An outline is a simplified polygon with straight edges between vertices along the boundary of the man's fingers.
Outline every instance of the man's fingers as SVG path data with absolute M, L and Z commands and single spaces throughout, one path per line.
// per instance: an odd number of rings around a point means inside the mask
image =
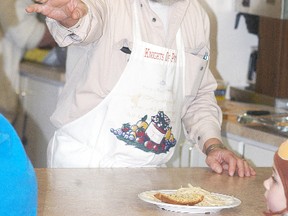
M 213 157 L 207 157 L 206 160 L 206 164 L 215 172 L 219 174 L 221 174 L 223 171 L 223 169 L 221 165 L 218 160 Z
M 228 172 L 229 176 L 234 176 L 237 166 L 237 160 L 234 156 L 234 155 L 229 152 L 227 155 L 227 151 L 226 154 L 224 154 L 222 155 L 223 163 L 224 164 L 227 166 L 228 166 Z
M 255 171 L 249 164 L 244 158 L 244 160 L 242 159 L 238 159 L 237 164 L 237 172 L 240 177 L 244 177 L 244 176 L 248 177 L 256 175 L 256 172 Z
M 236 159 L 237 161 L 237 170 L 238 176 L 243 177 L 244 177 L 244 174 L 246 174 L 245 170 L 248 169 L 248 165 L 246 161 L 242 159 L 238 158 Z
M 222 150 L 215 150 L 208 155 L 210 156 L 207 156 L 206 161 L 207 165 L 214 171 L 219 174 L 223 172 L 223 170 L 228 171 L 229 176 L 234 176 L 236 172 L 240 178 L 241 177 L 247 176 L 247 177 L 256 175 L 256 174 L 255 170 L 251 167 L 247 161 L 237 156 L 233 153 L 231 151 L 220 149 Z
M 79 19 L 83 17 L 86 13 L 86 11 L 81 8 L 82 9 L 78 8 L 75 8 L 75 9 L 72 14 L 72 18 L 76 20 L 77 19 Z
M 256 171 L 247 163 L 249 167 L 249 170 L 250 176 L 255 176 L 256 175 Z M 247 176 L 247 175 L 246 174 L 246 176 Z
M 83 4 L 79 4 L 78 7 L 75 8 L 72 14 L 72 18 L 75 19 L 79 19 L 83 17 L 87 14 L 88 10 L 87 6 L 86 5 L 82 3 Z
M 214 162 L 211 166 L 211 169 L 217 173 L 220 174 L 223 172 L 222 166 L 217 162 L 215 164 Z
M 25 8 L 26 12 L 31 13 L 36 12 L 36 6 L 35 5 L 31 5 Z

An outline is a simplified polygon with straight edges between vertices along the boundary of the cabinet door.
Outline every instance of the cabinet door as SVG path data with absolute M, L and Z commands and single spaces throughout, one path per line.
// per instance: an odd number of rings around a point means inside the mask
M 240 157 L 243 157 L 244 151 L 244 142 L 242 141 L 237 140 L 239 139 L 235 139 L 228 137 L 224 137 L 223 135 L 222 139 L 223 143 L 228 149 L 233 151 L 235 153 Z
M 288 20 L 283 20 L 266 17 L 260 17 L 259 30 L 259 48 L 257 60 L 257 72 L 255 90 L 258 93 L 270 96 L 277 98 L 288 98 L 288 90 L 287 86 L 288 80 L 287 71 L 288 63 L 287 59 L 288 51 L 288 44 L 286 35 L 288 35 Z
M 259 167 L 272 167 L 273 163 L 273 159 L 275 151 L 276 151 L 276 146 L 274 149 L 268 150 L 260 147 L 247 144 L 245 144 L 244 152 L 244 156 L 246 160 L 253 164 L 254 166 Z
M 251 165 L 258 167 L 271 167 L 273 163 L 273 160 L 274 154 L 277 149 L 275 146 L 263 143 L 261 143 L 242 137 L 230 134 L 226 134 L 228 135 L 226 137 L 222 137 L 224 143 L 228 148 L 232 150 L 236 153 L 239 155 L 237 156 L 243 157 L 248 161 L 249 161 Z
M 172 157 L 167 164 L 168 167 L 190 167 L 191 165 L 191 158 L 194 150 L 193 145 L 189 143 L 184 141 L 180 141 L 177 145 L 175 149 L 174 153 Z
M 168 167 L 207 167 L 206 163 L 205 162 L 206 155 L 198 148 L 194 145 L 190 143 L 186 142 L 180 142 L 176 147 L 173 157 L 171 159 L 167 164 Z

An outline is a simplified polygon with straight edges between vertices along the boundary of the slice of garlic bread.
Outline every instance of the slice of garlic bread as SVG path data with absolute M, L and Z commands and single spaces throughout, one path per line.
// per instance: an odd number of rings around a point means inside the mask
M 183 205 L 187 205 L 192 206 L 200 202 L 204 199 L 204 196 L 199 194 L 193 193 L 194 194 L 189 193 L 191 194 L 186 193 L 186 194 L 175 192 L 177 193 L 167 194 L 161 193 L 157 193 L 153 196 L 155 197 L 161 201 L 165 203 Z

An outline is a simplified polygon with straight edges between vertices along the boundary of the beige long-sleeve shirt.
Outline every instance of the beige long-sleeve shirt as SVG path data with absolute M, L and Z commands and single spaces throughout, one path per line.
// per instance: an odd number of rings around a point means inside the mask
M 56 110 L 50 119 L 56 127 L 60 127 L 76 119 L 95 107 L 107 96 L 120 77 L 129 59 L 129 55 L 121 51 L 121 47 L 128 47 L 133 53 L 133 39 L 132 30 L 133 4 L 134 0 L 82 0 L 88 5 L 89 13 L 73 27 L 68 29 L 58 24 L 55 20 L 47 19 L 47 23 L 52 34 L 60 46 L 69 46 L 65 86 L 59 98 Z M 196 141 L 201 149 L 205 141 L 210 138 L 217 138 L 221 141 L 221 125 L 222 113 L 215 100 L 214 93 L 216 86 L 215 80 L 209 69 L 209 23 L 208 16 L 196 0 L 183 0 L 172 5 L 170 11 L 167 32 L 159 17 L 150 8 L 147 0 L 137 0 L 140 12 L 140 19 L 142 39 L 147 42 L 166 47 L 176 50 L 176 32 L 181 28 L 185 49 L 185 72 L 186 82 L 185 88 L 186 100 L 183 106 L 182 117 L 188 139 Z

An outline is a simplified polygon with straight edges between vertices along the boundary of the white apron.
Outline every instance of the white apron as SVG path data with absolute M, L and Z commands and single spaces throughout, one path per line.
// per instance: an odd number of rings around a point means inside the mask
M 136 0 L 134 4 L 133 49 L 129 61 L 122 75 L 117 83 L 108 96 L 95 108 L 83 116 L 57 130 L 49 144 L 48 151 L 48 167 L 84 167 L 147 167 L 160 166 L 164 164 L 172 157 L 176 144 L 179 140 L 182 126 L 181 121 L 181 113 L 184 97 L 184 48 L 180 29 L 176 35 L 177 45 L 177 50 L 173 50 L 143 42 L 141 39 Z

